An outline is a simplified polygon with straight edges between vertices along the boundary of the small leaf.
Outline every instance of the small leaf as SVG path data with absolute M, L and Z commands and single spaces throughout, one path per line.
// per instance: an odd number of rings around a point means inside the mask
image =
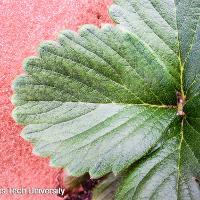
M 121 176 L 115 176 L 112 174 L 109 175 L 100 183 L 96 187 L 93 191 L 93 193 L 92 200 L 113 200 L 115 199 L 115 195 L 118 185 L 120 184 Z
M 80 188 L 81 188 L 83 183 L 87 181 L 89 178 L 90 180 L 89 174 L 86 174 L 79 177 L 69 176 L 65 171 L 64 178 L 64 187 L 66 191 L 67 194 L 75 193 L 79 192 Z

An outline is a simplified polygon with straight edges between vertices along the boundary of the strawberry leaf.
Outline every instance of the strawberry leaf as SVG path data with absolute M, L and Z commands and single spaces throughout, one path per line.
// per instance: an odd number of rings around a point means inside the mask
M 88 172 L 94 178 L 99 178 L 113 171 L 115 175 L 125 171 L 129 175 L 123 178 L 116 193 L 116 200 L 170 199 L 175 200 L 200 199 L 199 179 L 200 175 L 200 149 L 198 144 L 200 140 L 200 91 L 200 81 L 199 77 L 200 69 L 200 4 L 199 0 L 180 0 L 176 1 L 168 0 L 115 0 L 110 9 L 111 18 L 117 23 L 116 27 L 107 24 L 100 29 L 91 25 L 85 25 L 77 32 L 67 30 L 59 34 L 57 42 L 47 41 L 41 44 L 38 51 L 38 57 L 29 57 L 24 63 L 25 75 L 18 77 L 13 84 L 14 94 L 12 100 L 16 107 L 12 115 L 18 123 L 25 126 L 22 135 L 25 139 L 34 144 L 34 153 L 46 157 L 51 157 L 51 166 L 66 168 L 72 176 L 80 176 Z

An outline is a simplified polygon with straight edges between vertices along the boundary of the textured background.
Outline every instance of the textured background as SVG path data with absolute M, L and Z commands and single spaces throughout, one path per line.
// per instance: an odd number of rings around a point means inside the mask
M 25 57 L 36 54 L 36 46 L 43 40 L 55 39 L 58 32 L 66 28 L 76 30 L 81 24 L 90 23 L 98 25 L 110 22 L 107 12 L 107 7 L 111 4 L 111 0 L 0 0 L 0 188 L 5 188 L 9 187 L 18 188 L 24 187 L 25 188 L 33 187 L 42 188 L 53 188 L 57 186 L 56 177 L 58 170 L 48 167 L 48 160 L 40 158 L 31 154 L 32 149 L 31 145 L 24 141 L 19 135 L 22 128 L 14 123 L 11 117 L 11 112 L 13 108 L 10 101 L 10 97 L 12 93 L 11 88 L 11 82 L 19 74 L 23 73 L 22 66 L 22 62 Z M 23 199 L 30 200 L 56 200 L 61 198 L 50 195 L 41 195 L 27 196 L 23 195 L 7 196 L 0 195 L 0 200 L 19 200 Z

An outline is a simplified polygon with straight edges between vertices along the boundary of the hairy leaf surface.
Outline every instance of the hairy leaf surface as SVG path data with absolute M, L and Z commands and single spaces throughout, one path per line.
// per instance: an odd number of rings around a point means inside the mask
M 121 182 L 116 194 L 116 200 L 187 200 L 200 199 L 200 150 L 199 146 L 200 136 L 200 78 L 200 0 L 194 0 L 115 0 L 109 11 L 117 26 L 106 25 L 100 28 L 90 25 L 85 25 L 77 32 L 67 30 L 59 34 L 57 41 L 47 41 L 41 44 L 38 50 L 38 56 L 26 59 L 24 63 L 25 75 L 18 77 L 13 84 L 14 94 L 12 100 L 16 106 L 13 115 L 18 123 L 25 125 L 22 135 L 25 139 L 34 144 L 34 153 L 42 156 L 51 158 L 51 165 L 58 167 L 66 168 L 74 176 L 80 176 L 88 172 L 93 178 L 101 177 L 111 172 L 118 174 L 126 170 L 128 175 Z M 106 187 L 100 198 L 108 195 L 110 187 Z

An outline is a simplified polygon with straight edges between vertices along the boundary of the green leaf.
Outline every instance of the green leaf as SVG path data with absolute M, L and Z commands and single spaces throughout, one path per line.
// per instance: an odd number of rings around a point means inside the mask
M 173 109 L 169 109 L 138 105 L 103 104 L 75 103 L 47 102 L 32 103 L 30 102 L 17 108 L 14 114 L 19 121 L 28 124 L 22 133 L 25 139 L 35 144 L 34 153 L 44 156 L 51 156 L 51 166 L 67 167 L 72 175 L 79 176 L 89 171 L 92 177 L 96 178 L 104 175 L 112 171 L 116 174 L 140 158 L 153 147 L 162 136 L 166 128 L 176 115 Z M 137 144 L 142 144 L 139 148 Z M 161 122 L 157 123 L 160 118 Z
M 34 153 L 46 157 L 51 157 L 51 166 L 66 168 L 72 176 L 80 176 L 88 172 L 94 179 L 112 172 L 116 175 L 126 170 L 129 175 L 123 178 L 116 195 L 117 200 L 148 200 L 156 199 L 185 200 L 200 199 L 200 190 L 198 181 L 200 176 L 200 150 L 199 146 L 200 136 L 200 78 L 200 0 L 195 0 L 115 0 L 110 9 L 111 18 L 117 23 L 116 27 L 107 24 L 100 29 L 91 25 L 85 25 L 77 32 L 67 30 L 59 34 L 57 42 L 47 41 L 41 44 L 38 51 L 38 57 L 31 57 L 25 60 L 24 65 L 25 75 L 18 77 L 12 85 L 15 92 L 11 101 L 16 105 L 13 116 L 17 122 L 25 126 L 21 134 L 24 138 L 34 144 Z M 106 189 L 106 194 L 110 191 Z
M 113 200 L 115 199 L 115 195 L 117 188 L 120 183 L 122 177 L 120 176 L 114 176 L 113 174 L 109 174 L 104 180 L 97 185 L 93 191 L 92 200 Z
M 144 161 L 131 171 L 129 177 L 125 179 L 118 192 L 117 199 L 179 199 L 200 199 L 199 183 L 198 182 L 200 174 L 200 150 L 198 142 L 200 138 L 200 125 L 199 121 L 200 117 L 200 97 L 199 91 L 200 85 L 199 73 L 200 59 L 200 49 L 199 45 L 200 39 L 200 2 L 197 0 L 191 1 L 187 0 L 171 1 L 146 0 L 142 1 L 134 0 L 127 1 L 121 0 L 116 0 L 110 11 L 112 18 L 119 24 L 118 27 L 136 33 L 142 40 L 150 45 L 163 60 L 166 64 L 172 56 L 168 54 L 173 50 L 176 54 L 178 48 L 178 55 L 180 62 L 180 79 L 182 95 L 186 97 L 186 102 L 185 111 L 186 115 L 182 121 L 178 123 L 181 127 L 174 132 L 174 139 L 167 141 L 165 137 L 164 141 L 165 145 L 157 152 L 152 154 L 154 156 Z M 172 62 L 171 74 L 173 74 L 173 68 L 174 64 Z M 171 50 L 167 50 L 169 47 Z
M 59 43 L 53 42 L 45 42 L 39 49 L 40 58 L 30 58 L 24 63 L 24 68 L 28 75 L 18 78 L 14 83 L 13 87 L 17 94 L 13 98 L 13 102 L 18 105 L 13 114 L 14 118 L 21 124 L 27 125 L 21 134 L 25 139 L 35 144 L 34 153 L 44 156 L 51 156 L 51 166 L 67 167 L 73 176 L 80 176 L 89 171 L 92 177 L 100 177 L 112 171 L 118 173 L 140 158 L 155 146 L 162 136 L 166 129 L 176 116 L 176 110 L 169 104 L 175 104 L 174 93 L 176 87 L 174 82 L 169 80 L 174 78 L 169 74 L 167 69 L 151 49 L 136 36 L 126 33 L 122 33 L 116 28 L 106 26 L 100 30 L 93 26 L 86 26 L 81 29 L 79 34 L 69 31 L 60 34 Z M 138 148 L 137 143 L 143 144 Z M 168 99 L 170 94 L 172 98 Z
M 165 104 L 175 104 L 174 91 L 180 89 L 178 82 L 169 73 L 168 68 L 151 49 L 136 36 L 128 33 L 123 33 L 117 28 L 113 28 L 108 25 L 99 30 L 95 26 L 89 25 L 82 27 L 79 34 L 71 31 L 64 31 L 58 36 L 59 43 L 50 41 L 42 44 L 39 49 L 40 58 L 30 58 L 24 62 L 24 69 L 29 75 L 17 80 L 14 84 L 14 89 L 19 95 L 13 98 L 13 102 L 18 105 L 28 101 L 50 101 L 55 100 L 65 102 L 78 102 L 101 103 L 122 103 L 126 104 L 141 103 L 156 104 L 160 105 Z
M 117 193 L 117 200 L 126 199 L 132 199 L 136 200 L 147 199 L 161 199 L 165 200 L 172 199 L 177 199 L 181 200 L 190 199 L 199 199 L 200 197 L 199 183 L 195 179 L 200 176 L 200 164 L 198 160 L 199 149 L 197 148 L 195 151 L 195 145 L 192 144 L 193 141 L 189 141 L 189 137 L 187 138 L 178 138 L 179 133 L 182 131 L 186 132 L 188 135 L 192 133 L 190 129 L 189 124 L 185 124 L 184 130 L 182 130 L 181 125 L 177 125 L 177 121 L 168 131 L 168 138 L 165 138 L 165 143 L 156 151 L 152 153 L 145 159 L 135 166 L 129 171 L 129 175 L 125 177 L 120 186 Z
M 90 180 L 90 178 L 89 174 L 85 174 L 79 177 L 70 176 L 69 177 L 68 172 L 65 171 L 63 177 L 64 175 L 63 186 L 67 193 L 72 194 L 70 193 L 75 193 L 80 190 L 80 188 L 82 187 L 82 183 L 83 185 L 89 178 Z

